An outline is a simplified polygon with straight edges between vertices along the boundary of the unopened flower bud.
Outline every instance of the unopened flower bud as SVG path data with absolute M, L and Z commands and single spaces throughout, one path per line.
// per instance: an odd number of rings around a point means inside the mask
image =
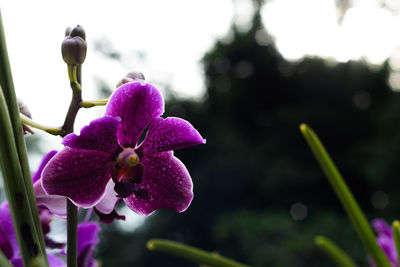
M 71 32 L 72 28 L 71 27 L 67 27 L 65 31 L 65 37 L 69 36 Z
M 76 27 L 71 30 L 69 34 L 71 37 L 75 37 L 78 36 L 82 38 L 84 40 L 86 40 L 86 35 L 85 31 L 83 27 L 79 25 L 76 26 Z
M 133 82 L 139 80 L 145 80 L 145 76 L 140 72 L 129 72 L 126 76 L 119 81 L 116 86 L 117 88 L 126 83 Z
M 86 57 L 87 45 L 85 39 L 85 32 L 82 26 L 79 25 L 72 29 L 68 27 L 65 32 L 66 36 L 62 44 L 62 56 L 65 62 L 70 65 L 79 65 L 83 63 Z

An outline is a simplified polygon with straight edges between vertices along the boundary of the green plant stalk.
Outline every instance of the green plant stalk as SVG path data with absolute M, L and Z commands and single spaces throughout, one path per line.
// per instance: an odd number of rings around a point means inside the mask
M 74 124 L 76 116 L 78 112 L 81 107 L 80 105 L 82 101 L 81 81 L 82 65 L 76 66 L 68 66 L 68 73 L 70 81 L 70 85 L 72 90 L 72 97 L 68 111 L 63 125 L 61 128 L 63 130 L 62 137 L 74 131 Z M 67 198 L 67 267 L 77 267 L 77 236 L 78 214 L 78 210 L 76 206 Z
M 3 92 L 4 91 L 0 90 L 0 130 L 0 153 L 1 157 L 0 164 L 4 179 L 4 187 L 13 221 L 13 225 L 15 233 L 19 246 L 24 266 L 32 266 L 32 262 L 37 262 L 38 258 L 42 258 L 47 263 L 47 256 L 41 252 L 39 247 L 40 243 L 35 232 L 35 227 L 33 219 L 31 215 L 31 211 L 22 172 L 21 166 L 19 163 L 17 149 L 15 143 L 8 111 Z M 48 266 L 46 263 L 40 266 Z
M 55 135 L 62 135 L 63 132 L 61 128 L 57 127 L 52 127 L 37 123 L 28 117 L 21 113 L 20 112 L 20 117 L 21 123 L 44 131 L 50 134 Z
M 70 267 L 77 267 L 77 235 L 78 215 L 78 210 L 76 206 L 68 199 L 67 200 L 67 234 L 67 266 Z
M 15 146 L 17 154 L 16 160 L 14 164 L 19 163 L 22 173 L 22 177 L 9 177 L 5 179 L 21 179 L 18 190 L 22 193 L 27 200 L 25 212 L 25 216 L 32 218 L 33 224 L 29 226 L 34 241 L 38 243 L 39 252 L 43 257 L 44 262 L 48 265 L 43 234 L 36 204 L 36 199 L 34 194 L 25 142 L 19 116 L 19 110 L 15 92 L 7 50 L 3 24 L 2 22 L 1 11 L 0 14 L 0 84 L 2 88 L 5 104 L 8 110 L 7 115 L 11 125 L 10 129 L 14 138 L 9 139 Z M 16 201 L 13 199 L 9 199 L 10 202 Z
M 109 99 L 102 99 L 100 100 L 94 100 L 82 101 L 80 105 L 81 107 L 86 108 L 90 108 L 96 106 L 103 106 L 107 104 Z
M 0 249 L 0 266 L 5 267 L 13 267 L 6 257 Z
M 357 267 L 357 266 L 353 260 L 347 254 L 347 253 L 340 248 L 333 242 L 327 238 L 322 236 L 318 236 L 315 238 L 315 242 L 317 245 L 319 247 L 329 255 L 332 259 L 336 261 L 338 266 L 345 267 Z
M 312 129 L 305 124 L 301 124 L 300 129 L 303 135 L 306 140 L 319 164 L 329 181 L 340 201 L 351 221 L 366 249 L 378 267 L 390 267 L 391 265 L 376 241 L 374 233 L 371 227 L 362 211 L 345 182 L 323 145 Z
M 147 244 L 147 248 L 150 250 L 160 251 L 168 253 L 179 257 L 193 262 L 199 264 L 204 264 L 216 267 L 249 267 L 249 266 L 219 255 L 215 253 L 212 253 L 189 246 L 176 242 L 167 240 L 159 239 L 150 239 Z
M 397 253 L 399 260 L 400 254 L 400 222 L 396 220 L 392 223 L 393 236 Z

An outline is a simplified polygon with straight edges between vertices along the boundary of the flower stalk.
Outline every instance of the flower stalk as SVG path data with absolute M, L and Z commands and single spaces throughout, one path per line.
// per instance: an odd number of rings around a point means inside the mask
M 400 253 L 400 222 L 396 220 L 392 223 L 393 237 L 397 253 L 397 257 L 399 257 Z
M 70 85 L 72 90 L 72 97 L 68 111 L 63 125 L 61 128 L 63 130 L 62 137 L 74 131 L 74 125 L 76 116 L 80 108 L 80 103 L 82 102 L 81 81 L 81 65 L 68 65 L 68 73 L 70 81 Z M 67 197 L 67 265 L 69 267 L 77 267 L 77 237 L 78 215 L 78 208 Z
M 160 251 L 168 253 L 190 261 L 198 264 L 202 264 L 209 265 L 215 267 L 249 267 L 249 266 L 219 255 L 216 253 L 212 253 L 202 250 L 186 245 L 176 242 L 167 240 L 159 239 L 150 239 L 147 244 L 147 248 L 150 250 Z
M 94 100 L 82 101 L 80 105 L 83 108 L 90 108 L 96 106 L 104 106 L 108 103 L 108 99 L 103 99 L 99 100 Z
M 44 240 L 34 194 L 24 137 L 19 115 L 20 114 L 16 97 L 14 87 L 6 44 L 4 30 L 0 12 L 0 83 L 1 87 L 0 94 L 1 118 L 0 127 L 2 131 L 0 139 L 1 145 L 1 165 L 4 176 L 4 185 L 7 197 L 9 201 L 14 227 L 19 245 L 21 249 L 21 253 L 24 264 L 27 266 L 33 262 L 42 262 L 36 266 L 48 266 Z
M 314 155 L 327 178 L 334 190 L 352 223 L 365 247 L 378 267 L 391 267 L 390 263 L 377 243 L 372 229 L 361 209 L 331 158 L 316 134 L 314 132 L 307 124 L 301 124 L 300 127 L 301 132 L 306 140 Z
M 0 249 L 0 266 L 5 267 L 13 267 L 6 257 Z
M 357 267 L 357 266 L 347 253 L 340 248 L 332 241 L 325 237 L 321 236 L 316 236 L 315 241 L 316 245 L 322 249 L 324 251 L 335 261 L 336 261 L 338 266 L 345 267 Z
M 52 127 L 37 123 L 28 117 L 21 113 L 20 114 L 20 119 L 22 124 L 28 125 L 37 129 L 43 130 L 44 131 L 50 134 L 55 135 L 62 135 L 63 133 L 62 129 L 58 127 Z

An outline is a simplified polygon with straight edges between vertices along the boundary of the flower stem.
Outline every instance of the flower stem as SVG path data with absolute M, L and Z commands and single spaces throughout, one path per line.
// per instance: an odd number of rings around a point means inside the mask
M 75 65 L 73 66 L 68 66 L 68 73 L 70 81 L 72 92 L 72 97 L 68 111 L 63 125 L 61 128 L 63 130 L 62 137 L 74 131 L 74 125 L 76 116 L 80 108 L 80 103 L 82 102 L 81 81 L 81 65 Z M 78 214 L 78 208 L 67 198 L 67 267 L 77 267 L 77 236 Z
M 13 267 L 6 257 L 0 249 L 0 266 L 5 267 Z
M 392 223 L 393 235 L 393 236 L 396 248 L 397 253 L 397 257 L 399 260 L 400 254 L 400 222 L 396 220 Z
M 68 199 L 67 200 L 67 219 L 68 217 L 67 226 L 67 266 L 70 267 L 77 267 L 77 234 L 78 210 L 76 206 Z
M 26 147 L 19 115 L 19 110 L 14 87 L 8 55 L 2 19 L 0 11 L 0 65 L 1 105 L 2 126 L 0 127 L 2 134 L 2 146 L 1 159 L 5 185 L 5 189 L 9 202 L 15 230 L 21 251 L 23 260 L 26 265 L 36 258 L 41 257 L 44 266 L 48 266 L 44 240 L 41 226 L 36 204 L 36 199 L 34 194 L 27 154 Z M 20 205 L 23 205 L 22 209 Z
M 36 258 L 41 257 L 45 258 L 46 254 L 43 254 L 40 248 L 40 239 L 43 235 L 39 236 L 33 217 L 32 208 L 30 205 L 22 170 L 19 161 L 18 154 L 13 134 L 12 127 L 4 95 L 2 90 L 0 90 L 0 130 L 0 152 L 1 158 L 0 165 L 4 179 L 4 187 L 13 221 L 14 231 L 19 245 L 22 258 L 25 266 L 29 266 Z
M 35 122 L 28 117 L 21 113 L 20 112 L 20 117 L 21 123 L 34 127 L 34 128 L 42 130 L 50 134 L 55 135 L 62 135 L 63 132 L 61 128 L 57 127 L 51 127 L 40 124 L 36 122 Z
M 324 173 L 334 190 L 351 221 L 365 247 L 378 267 L 389 267 L 391 266 L 388 260 L 385 256 L 382 250 L 377 243 L 373 231 L 361 209 L 352 194 L 328 153 L 314 131 L 305 124 L 301 124 L 300 129 L 302 133 Z
M 347 253 L 340 248 L 333 242 L 327 238 L 322 236 L 317 236 L 315 239 L 315 243 L 330 256 L 331 256 L 331 258 L 337 262 L 338 266 L 345 267 L 357 267 L 357 266 L 353 260 L 347 255 Z
M 80 105 L 81 107 L 86 108 L 90 108 L 96 106 L 103 106 L 107 104 L 108 103 L 108 99 L 103 99 L 99 100 L 96 100 L 82 101 Z
M 152 239 L 147 242 L 147 247 L 149 250 L 153 250 L 165 252 L 193 262 L 199 264 L 210 265 L 214 267 L 249 267 L 249 266 L 219 255 L 215 253 L 212 253 L 189 246 L 176 242 L 167 240 L 159 239 Z

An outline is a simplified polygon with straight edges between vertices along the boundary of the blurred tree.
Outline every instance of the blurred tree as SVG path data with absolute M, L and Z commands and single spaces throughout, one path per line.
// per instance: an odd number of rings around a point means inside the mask
M 218 41 L 203 59 L 206 77 L 207 91 L 203 102 L 194 102 L 190 100 L 172 99 L 168 101 L 166 115 L 183 117 L 191 122 L 207 140 L 206 145 L 175 152 L 189 169 L 194 182 L 195 199 L 189 209 L 180 215 L 172 211 L 160 211 L 151 216 L 141 228 L 132 233 L 120 232 L 117 227 L 106 227 L 98 257 L 103 259 L 104 266 L 196 266 L 170 256 L 146 251 L 145 244 L 148 239 L 156 237 L 176 240 L 224 255 L 255 266 L 334 266 L 333 262 L 314 246 L 313 239 L 316 234 L 323 234 L 334 240 L 354 257 L 360 264 L 365 265 L 367 255 L 321 171 L 298 130 L 299 123 L 305 122 L 315 129 L 331 154 L 370 219 L 380 215 L 390 219 L 396 218 L 399 203 L 397 193 L 397 172 L 400 143 L 399 127 L 400 99 L 398 94 L 390 90 L 386 82 L 389 70 L 388 64 L 378 67 L 372 67 L 362 62 L 335 63 L 317 58 L 306 58 L 299 62 L 289 62 L 282 58 L 260 22 L 260 15 L 256 12 L 252 28 L 247 33 L 239 32 L 232 28 L 233 38 L 229 43 Z M 391 201 L 384 209 L 375 209 L 371 202 L 371 195 L 378 190 Z M 296 216 L 294 203 L 301 203 L 306 208 L 301 216 Z

